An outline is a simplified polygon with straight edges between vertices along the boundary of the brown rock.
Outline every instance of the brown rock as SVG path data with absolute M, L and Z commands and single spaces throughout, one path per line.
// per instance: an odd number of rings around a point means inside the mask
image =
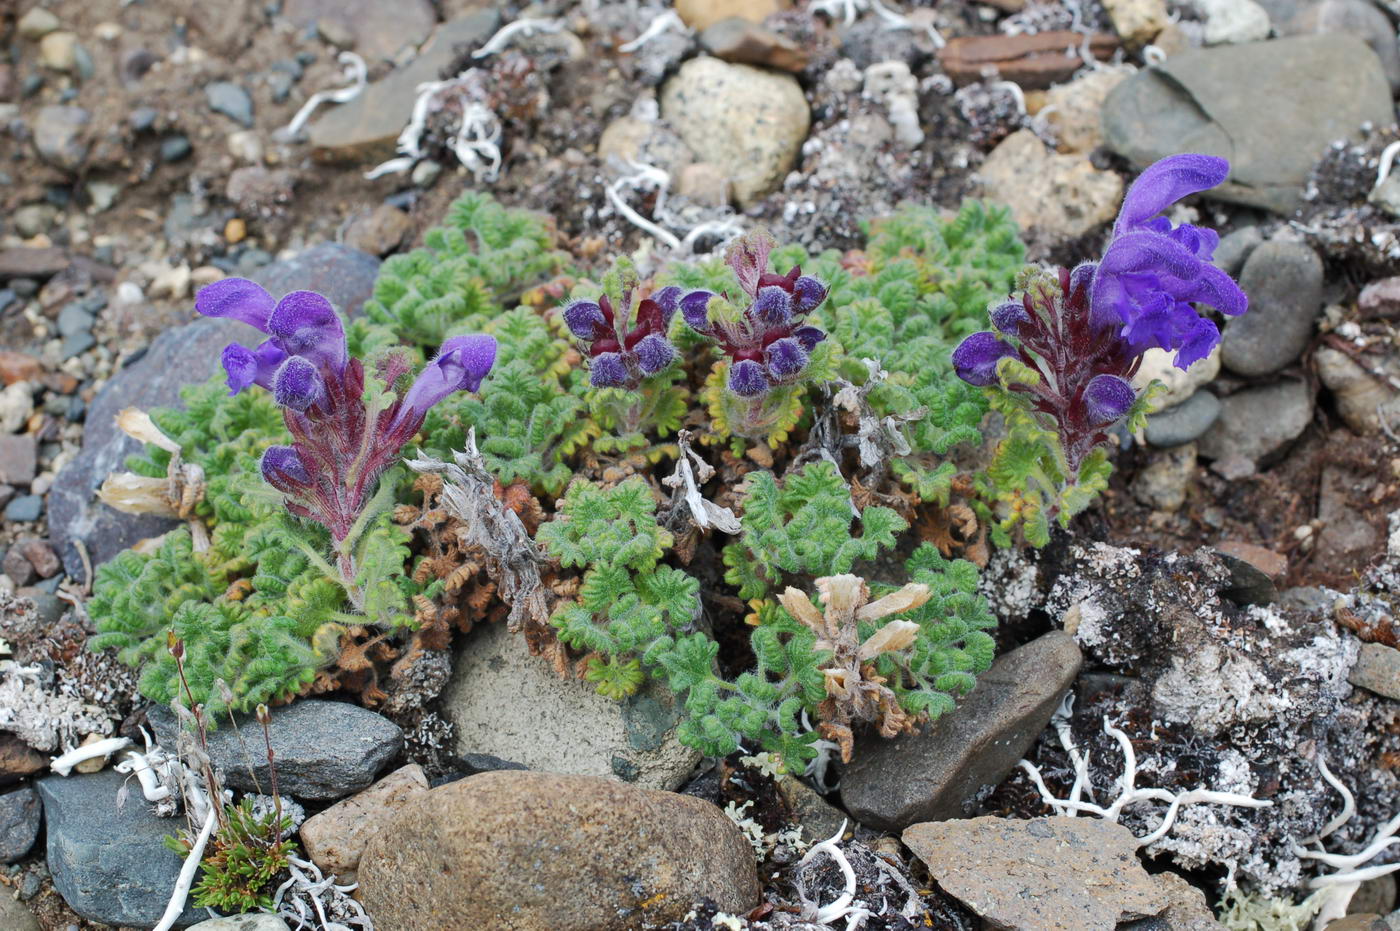
M 1165 921 L 1169 931 L 1225 931 L 1225 927 L 1217 921 L 1204 893 L 1176 873 L 1170 871 L 1153 875 L 1153 882 L 1166 893 L 1171 903 L 1160 915 L 1158 920 Z
M 768 16 L 788 7 L 786 0 L 676 0 L 675 11 L 688 26 L 702 31 L 722 20 L 733 17 L 738 17 L 754 23 L 760 23 Z
M 3 560 L 0 560 L 0 569 L 19 587 L 27 586 L 36 579 L 36 573 L 34 568 L 17 547 L 10 547 L 5 553 Z
M 357 869 L 366 845 L 379 828 L 385 818 L 400 809 L 416 795 L 428 791 L 429 783 L 419 764 L 410 764 L 395 771 L 361 792 L 339 802 L 322 812 L 307 819 L 300 828 L 300 835 L 308 855 L 327 875 L 334 874 L 348 883 Z
M 0 484 L 29 485 L 35 477 L 37 468 L 37 446 L 35 437 L 29 434 L 13 435 L 0 434 Z
M 725 206 L 729 203 L 732 195 L 730 182 L 721 169 L 709 163 L 700 162 L 685 166 L 680 172 L 677 184 L 677 193 L 701 205 L 715 207 Z
M 1021 820 L 981 817 L 973 819 L 923 823 L 910 826 L 902 835 L 903 842 L 923 861 L 940 888 L 964 903 L 993 927 L 1021 931 L 1085 931 L 1089 929 L 1111 929 L 1123 921 L 1158 915 L 1171 904 L 1171 897 L 1143 868 L 1136 855 L 1136 837 L 1124 826 L 1099 819 L 1056 817 Z
M 381 204 L 374 208 L 371 212 L 352 221 L 345 234 L 346 244 L 361 251 L 377 256 L 384 256 L 396 250 L 403 241 L 412 225 L 410 218 L 404 211 L 386 204 Z
M 1080 49 L 1084 42 L 1084 36 L 1071 30 L 1012 36 L 997 35 L 953 37 L 938 54 L 944 71 L 960 86 L 983 80 L 985 71 L 992 67 L 1003 79 L 1012 81 L 1025 89 L 1044 89 L 1068 79 L 1084 65 L 1078 54 L 1066 54 L 1066 48 Z M 1099 60 L 1109 59 L 1120 44 L 1114 36 L 1094 33 L 1088 40 L 1091 54 Z
M 52 246 L 50 247 L 27 247 L 0 249 L 0 280 L 19 277 L 48 278 L 67 268 L 70 262 L 63 248 Z
M 1122 179 L 1114 172 L 1097 170 L 1084 155 L 1060 155 L 1050 151 L 1031 130 L 1019 130 L 998 144 L 978 172 L 985 198 L 1009 206 L 1019 226 L 1049 244 L 1056 244 L 1082 236 L 1113 220 L 1118 211 L 1123 191 Z
M 6 386 L 22 381 L 34 380 L 40 376 L 43 370 L 43 366 L 37 358 L 27 354 L 10 350 L 0 350 L 0 381 Z
M 1400 275 L 1374 281 L 1365 286 L 1358 297 L 1358 307 L 1364 317 L 1368 318 L 1387 317 L 1400 317 Z
M 47 579 L 58 573 L 62 567 L 54 551 L 47 541 L 35 539 L 27 539 L 15 543 L 13 549 L 19 551 L 30 564 L 41 579 Z
M 1265 547 L 1241 541 L 1230 540 L 1216 543 L 1213 548 L 1219 552 L 1245 561 L 1273 580 L 1281 579 L 1286 573 L 1288 566 L 1287 557 Z
M 48 764 L 48 758 L 31 748 L 17 737 L 0 732 L 0 786 L 8 786 L 28 776 L 45 769 Z
M 1385 918 L 1377 914 L 1351 914 L 1329 922 L 1326 926 L 1326 931 L 1391 931 L 1392 926 Z
M 1333 393 L 1339 415 L 1354 432 L 1364 436 L 1379 434 L 1383 422 L 1391 423 L 1400 412 L 1400 397 L 1394 389 L 1374 377 L 1347 354 L 1330 346 L 1323 345 L 1314 352 L 1314 360 L 1320 381 Z
M 1104 69 L 1097 71 L 1091 71 L 1068 83 L 1053 87 L 1046 94 L 1046 120 L 1056 133 L 1058 150 L 1064 152 L 1090 152 L 1102 143 L 1101 111 L 1109 92 L 1129 75 L 1126 71 Z
M 698 899 L 709 898 L 723 911 L 741 914 L 759 904 L 761 894 L 752 849 L 736 826 L 714 805 L 693 797 L 632 787 L 603 779 L 522 771 L 499 771 L 476 775 L 417 795 L 372 837 L 359 865 L 360 898 L 379 926 L 404 931 L 437 931 L 444 928 L 488 928 L 498 931 L 617 931 L 682 919 Z
M 789 774 L 782 774 L 776 778 L 776 786 L 788 807 L 794 822 L 801 827 L 804 837 L 808 843 L 817 843 L 833 837 L 842 828 L 850 829 L 855 826 L 846 814 L 826 801 L 822 796 L 805 783 Z
M 420 83 L 438 80 L 439 73 L 457 60 L 458 50 L 463 47 L 478 48 L 496 29 L 501 19 L 496 10 L 486 9 L 440 25 L 408 65 L 371 84 L 354 100 L 329 110 L 312 124 L 309 131 L 313 155 L 320 161 L 352 161 L 387 158 L 393 155 L 397 138 L 407 123 Z
M 801 72 L 807 65 L 810 59 L 809 51 L 790 39 L 749 20 L 734 16 L 719 21 L 704 30 L 700 36 L 700 43 L 710 54 L 729 62 L 767 66 L 793 72 Z

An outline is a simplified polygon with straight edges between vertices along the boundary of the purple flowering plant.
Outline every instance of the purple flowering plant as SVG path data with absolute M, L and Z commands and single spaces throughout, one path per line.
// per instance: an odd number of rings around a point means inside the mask
M 355 545 L 372 519 L 389 505 L 390 485 L 375 494 L 380 477 L 397 461 L 403 448 L 421 428 L 429 409 L 455 391 L 475 391 L 494 365 L 497 341 L 487 334 L 451 337 L 405 390 L 396 388 L 413 367 L 409 355 L 401 350 L 384 353 L 374 362 L 373 377 L 367 381 L 364 362 L 349 355 L 343 323 L 328 299 L 314 291 L 294 291 L 277 300 L 258 284 L 230 277 L 199 290 L 195 308 L 205 316 L 241 320 L 269 336 L 253 350 L 232 343 L 223 350 L 222 361 L 231 395 L 256 385 L 272 392 L 293 443 L 268 447 L 260 461 L 263 479 L 284 496 L 283 502 L 289 513 L 326 527 L 334 547 L 337 571 L 353 602 L 364 609 L 364 583 L 357 564 Z
M 739 285 L 735 296 L 697 288 L 678 297 L 682 318 L 694 331 L 713 340 L 723 358 L 711 376 L 708 395 L 717 426 L 735 436 L 780 441 L 801 412 L 799 386 L 825 370 L 813 364 L 814 353 L 827 334 L 807 319 L 827 299 L 828 287 L 796 266 L 783 273 L 769 270 L 769 258 L 777 243 L 764 229 L 737 238 L 726 250 L 725 259 Z
M 1126 419 L 1133 427 L 1147 411 L 1151 399 L 1131 386 L 1145 352 L 1152 347 L 1175 352 L 1174 364 L 1183 369 L 1209 355 L 1221 338 L 1216 324 L 1196 311 L 1197 302 L 1232 316 L 1246 312 L 1248 299 L 1233 279 L 1210 263 L 1219 238 L 1215 231 L 1184 223 L 1175 226 L 1161 213 L 1179 200 L 1222 183 L 1230 168 L 1225 159 L 1187 153 L 1162 159 L 1144 171 L 1127 193 L 1104 254 L 1097 263 L 1083 263 L 1074 269 L 1036 270 L 1024 277 L 1021 294 L 991 309 L 992 330 L 971 334 L 955 350 L 951 359 L 958 375 L 969 384 L 990 388 L 994 405 L 1007 416 L 1008 432 L 988 473 L 989 486 L 1015 490 L 1000 492 L 1002 531 L 1023 520 L 1030 541 L 1048 538 L 1048 519 L 1058 518 L 1063 525 L 1105 487 L 1109 468 L 1104 448 L 1111 428 Z

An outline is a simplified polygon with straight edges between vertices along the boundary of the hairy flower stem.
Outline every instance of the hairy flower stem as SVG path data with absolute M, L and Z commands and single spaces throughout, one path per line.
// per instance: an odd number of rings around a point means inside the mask
M 202 705 L 195 701 L 186 676 L 183 662 L 184 652 L 184 643 L 171 633 L 168 639 L 168 648 L 176 663 L 178 675 L 190 709 L 195 721 L 202 752 L 201 766 L 210 796 L 210 806 L 217 819 L 221 831 L 227 826 L 224 815 L 222 794 L 212 764 L 208 749 L 207 728 L 203 715 Z

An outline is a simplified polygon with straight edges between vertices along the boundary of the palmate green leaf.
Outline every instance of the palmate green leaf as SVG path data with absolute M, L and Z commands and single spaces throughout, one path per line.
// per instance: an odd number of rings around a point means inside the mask
M 653 568 L 672 541 L 671 534 L 658 526 L 654 519 L 655 503 L 650 487 L 637 475 L 611 488 L 605 489 L 588 481 L 576 481 L 559 504 L 559 515 L 540 529 L 536 538 L 545 545 L 548 553 L 566 567 L 597 565 L 626 567 L 635 571 Z

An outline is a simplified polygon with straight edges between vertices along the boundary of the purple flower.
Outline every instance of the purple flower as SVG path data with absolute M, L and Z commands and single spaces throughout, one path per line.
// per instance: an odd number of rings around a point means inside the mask
M 226 372 L 231 397 L 253 384 L 272 390 L 274 375 L 288 356 L 269 338 L 253 350 L 236 343 L 230 344 L 223 350 L 221 361 Z
M 295 494 L 299 489 L 311 485 L 311 479 L 297 450 L 290 446 L 271 446 L 266 449 L 260 462 L 261 471 L 265 481 L 286 494 Z
M 281 406 L 303 413 L 326 398 L 326 386 L 320 372 L 314 364 L 301 356 L 292 356 L 287 359 L 277 371 L 273 384 L 274 401 Z
M 1007 336 L 1015 336 L 1023 322 L 1028 322 L 1030 318 L 1022 302 L 1012 300 L 1004 303 L 993 309 L 990 314 L 992 323 L 996 330 Z
M 417 419 L 419 427 L 430 408 L 456 391 L 476 391 L 494 364 L 497 350 L 496 338 L 485 334 L 473 334 L 449 338 L 444 342 L 438 354 L 427 364 L 406 393 L 397 419 L 401 422 L 411 419 Z
M 338 373 L 344 368 L 348 355 L 343 327 L 338 315 L 326 297 L 312 291 L 292 291 L 279 301 L 267 321 L 267 328 L 287 355 L 304 357 L 323 369 Z
M 796 338 L 788 337 L 773 342 L 767 349 L 767 361 L 769 371 L 775 379 L 781 382 L 796 378 L 807 366 L 809 357 L 807 352 Z
M 656 374 L 672 363 L 677 357 L 676 350 L 666 338 L 660 334 L 649 334 L 638 342 L 634 349 L 640 369 L 648 375 Z
M 1125 379 L 1115 375 L 1101 374 L 1091 378 L 1084 391 L 1084 401 L 1090 422 L 1096 426 L 1109 424 L 1117 421 L 1126 414 L 1136 399 L 1136 394 L 1130 383 Z
M 828 292 L 827 288 L 818 280 L 810 276 L 799 276 L 795 281 L 793 287 L 793 313 L 800 315 L 808 313 L 813 310 L 825 300 Z
M 794 329 L 793 335 L 809 353 L 815 349 L 816 345 L 826 339 L 826 333 L 816 326 L 802 326 Z
M 762 322 L 771 326 L 783 326 L 792 319 L 792 299 L 788 292 L 777 286 L 768 286 L 760 289 L 753 305 L 753 312 Z
M 728 387 L 735 395 L 744 398 L 751 398 L 759 396 L 769 389 L 769 382 L 760 364 L 752 360 L 741 360 L 734 364 L 729 374 Z
M 585 300 L 578 300 L 566 306 L 562 314 L 566 324 L 574 335 L 583 340 L 593 340 L 603 333 L 607 332 L 607 323 L 602 310 L 597 302 Z
M 982 387 L 997 384 L 997 366 L 1001 359 L 1015 355 L 1013 348 L 994 333 L 985 331 L 971 334 L 954 350 L 951 360 L 955 370 L 960 378 L 972 385 Z
M 1152 347 L 1177 351 L 1175 365 L 1183 369 L 1209 353 L 1219 338 L 1215 324 L 1198 316 L 1191 303 L 1205 303 L 1230 316 L 1245 313 L 1249 301 L 1231 277 L 1211 263 L 1219 237 L 1213 231 L 1185 224 L 1175 227 L 1160 213 L 1181 198 L 1218 185 L 1230 172 L 1227 160 L 1203 155 L 1178 155 L 1162 159 L 1144 171 L 1127 193 L 1108 248 L 1092 275 L 1090 303 L 1095 324 L 1116 329 L 1138 354 Z
M 652 294 L 650 299 L 658 305 L 662 312 L 662 321 L 667 327 L 678 309 L 683 288 L 673 285 L 664 288 Z
M 712 292 L 704 290 L 697 290 L 687 293 L 680 301 L 680 309 L 686 324 L 699 332 L 707 332 L 709 328 L 708 313 L 708 306 L 711 299 L 715 296 Z
M 627 366 L 620 353 L 614 352 L 607 352 L 593 358 L 591 363 L 590 380 L 591 385 L 599 388 L 624 386 L 628 380 Z
M 196 310 L 203 316 L 234 319 L 248 324 L 264 332 L 268 332 L 267 322 L 274 309 L 276 302 L 266 290 L 249 280 L 241 278 L 226 278 L 200 289 L 196 297 Z

